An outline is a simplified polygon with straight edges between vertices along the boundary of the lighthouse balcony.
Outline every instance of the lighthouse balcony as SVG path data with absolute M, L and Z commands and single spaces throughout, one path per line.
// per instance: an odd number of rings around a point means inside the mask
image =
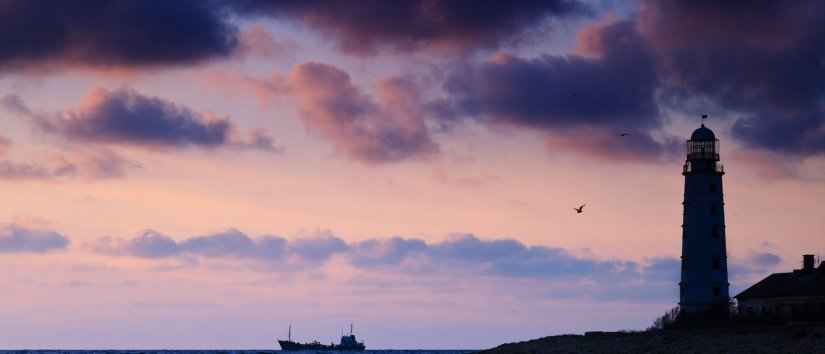
M 710 164 L 695 164 L 688 161 L 683 166 L 683 174 L 689 174 L 695 172 L 712 172 L 720 174 L 724 174 L 725 173 L 723 164 L 717 162 Z
M 696 151 L 688 154 L 687 157 L 688 160 L 711 160 L 716 161 L 720 160 L 720 154 L 712 151 Z

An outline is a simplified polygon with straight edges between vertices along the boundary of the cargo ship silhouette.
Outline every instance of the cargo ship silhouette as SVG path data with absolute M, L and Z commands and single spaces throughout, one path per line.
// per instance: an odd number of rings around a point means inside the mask
M 365 351 L 365 344 L 362 342 L 358 342 L 353 332 L 353 327 L 351 323 L 349 335 L 342 335 L 339 344 L 324 345 L 317 341 L 315 341 L 308 343 L 301 343 L 292 341 L 291 336 L 291 325 L 289 326 L 288 339 L 286 340 L 277 340 L 283 351 Z

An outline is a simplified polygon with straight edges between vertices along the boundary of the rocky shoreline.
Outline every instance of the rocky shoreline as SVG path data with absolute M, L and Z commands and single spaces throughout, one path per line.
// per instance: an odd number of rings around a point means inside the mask
M 664 330 L 637 332 L 589 332 L 584 335 L 560 335 L 522 342 L 506 344 L 479 352 L 485 354 L 601 353 L 728 353 L 754 354 L 759 353 L 787 353 L 791 354 L 816 353 L 825 353 L 825 326 L 786 326 L 782 327 L 735 329 L 731 328 L 694 330 Z

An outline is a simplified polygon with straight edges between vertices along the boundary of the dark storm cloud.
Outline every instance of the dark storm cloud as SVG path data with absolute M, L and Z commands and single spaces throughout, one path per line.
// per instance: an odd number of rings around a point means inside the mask
M 18 96 L 10 95 L 0 98 L 0 104 L 9 111 L 23 116 L 29 119 L 43 131 L 61 136 L 80 142 L 133 145 L 157 148 L 168 148 L 194 146 L 207 148 L 226 147 L 234 147 L 279 152 L 279 148 L 274 146 L 271 137 L 262 131 L 253 131 L 249 139 L 238 138 L 234 133 L 234 127 L 228 119 L 211 117 L 164 99 L 143 95 L 133 90 L 124 88 L 112 91 L 99 88 L 92 91 L 77 108 L 63 111 L 53 116 L 36 113 L 24 104 Z
M 9 225 L 0 229 L 0 253 L 45 253 L 53 251 L 66 249 L 70 244 L 70 240 L 63 235 L 53 231 L 32 229 L 16 225 Z
M 639 36 L 632 21 L 590 26 L 579 36 L 579 54 L 564 56 L 545 55 L 532 59 L 503 55 L 481 64 L 461 65 L 450 74 L 444 86 L 449 98 L 441 103 L 439 111 L 451 115 L 476 117 L 487 122 L 512 125 L 546 132 L 553 136 L 577 136 L 574 141 L 565 141 L 566 145 L 609 155 L 621 154 L 654 155 L 662 151 L 663 146 L 651 138 L 649 131 L 661 126 L 654 97 L 658 82 L 653 54 L 644 39 Z M 634 136 L 629 139 L 615 139 L 620 132 L 631 132 Z
M 495 47 L 505 40 L 511 40 L 549 18 L 582 15 L 591 11 L 578 0 L 557 0 L 479 1 L 465 0 L 443 1 L 356 1 L 352 0 L 326 1 L 214 0 L 190 1 L 92 0 L 77 2 L 38 0 L 7 0 L 0 2 L 0 70 L 17 70 L 41 67 L 74 66 L 100 68 L 143 68 L 190 65 L 211 59 L 226 58 L 246 51 L 235 20 L 262 17 L 303 24 L 333 38 L 345 52 L 361 54 L 373 53 L 378 48 L 409 50 L 424 48 L 461 49 L 476 47 Z
M 511 40 L 530 28 L 535 29 L 547 18 L 585 15 L 591 11 L 579 0 L 517 0 L 513 1 L 477 0 L 420 1 L 410 0 L 391 1 L 371 0 L 360 1 L 348 0 L 325 1 L 319 0 L 285 1 L 253 0 L 225 1 L 226 6 L 242 16 L 254 15 L 290 19 L 304 24 L 332 37 L 343 51 L 356 54 L 370 54 L 379 49 L 386 48 L 399 51 L 409 51 L 418 49 L 459 50 L 477 47 L 495 48 L 506 40 Z
M 641 30 L 655 49 L 664 81 L 665 93 L 677 97 L 705 97 L 738 117 L 732 130 L 733 136 L 752 146 L 795 155 L 825 154 L 825 48 L 825 2 L 814 0 L 780 2 L 764 0 L 756 1 L 651 1 L 643 1 L 639 21 Z
M 0 2 L 0 70 L 35 65 L 73 65 L 97 67 L 143 67 L 190 64 L 211 58 L 227 57 L 238 47 L 237 29 L 226 21 L 227 16 L 223 8 L 210 1 L 152 1 L 130 0 L 85 0 L 80 2 L 39 0 L 8 0 Z

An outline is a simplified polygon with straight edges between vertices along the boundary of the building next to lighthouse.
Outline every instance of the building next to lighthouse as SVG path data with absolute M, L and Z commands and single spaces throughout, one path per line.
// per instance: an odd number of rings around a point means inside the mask
M 683 209 L 681 272 L 680 291 L 680 310 L 682 314 L 702 316 L 712 314 L 725 316 L 730 299 L 727 267 L 723 182 L 724 169 L 720 161 L 720 144 L 714 133 L 703 125 L 694 131 L 687 143 L 687 157 L 682 171 L 685 179 Z
M 741 317 L 751 319 L 790 321 L 822 321 L 825 317 L 825 262 L 821 262 L 817 268 L 816 264 L 815 255 L 803 255 L 802 268 L 784 273 L 774 273 L 745 290 L 736 296 L 738 303 L 738 310 Z

